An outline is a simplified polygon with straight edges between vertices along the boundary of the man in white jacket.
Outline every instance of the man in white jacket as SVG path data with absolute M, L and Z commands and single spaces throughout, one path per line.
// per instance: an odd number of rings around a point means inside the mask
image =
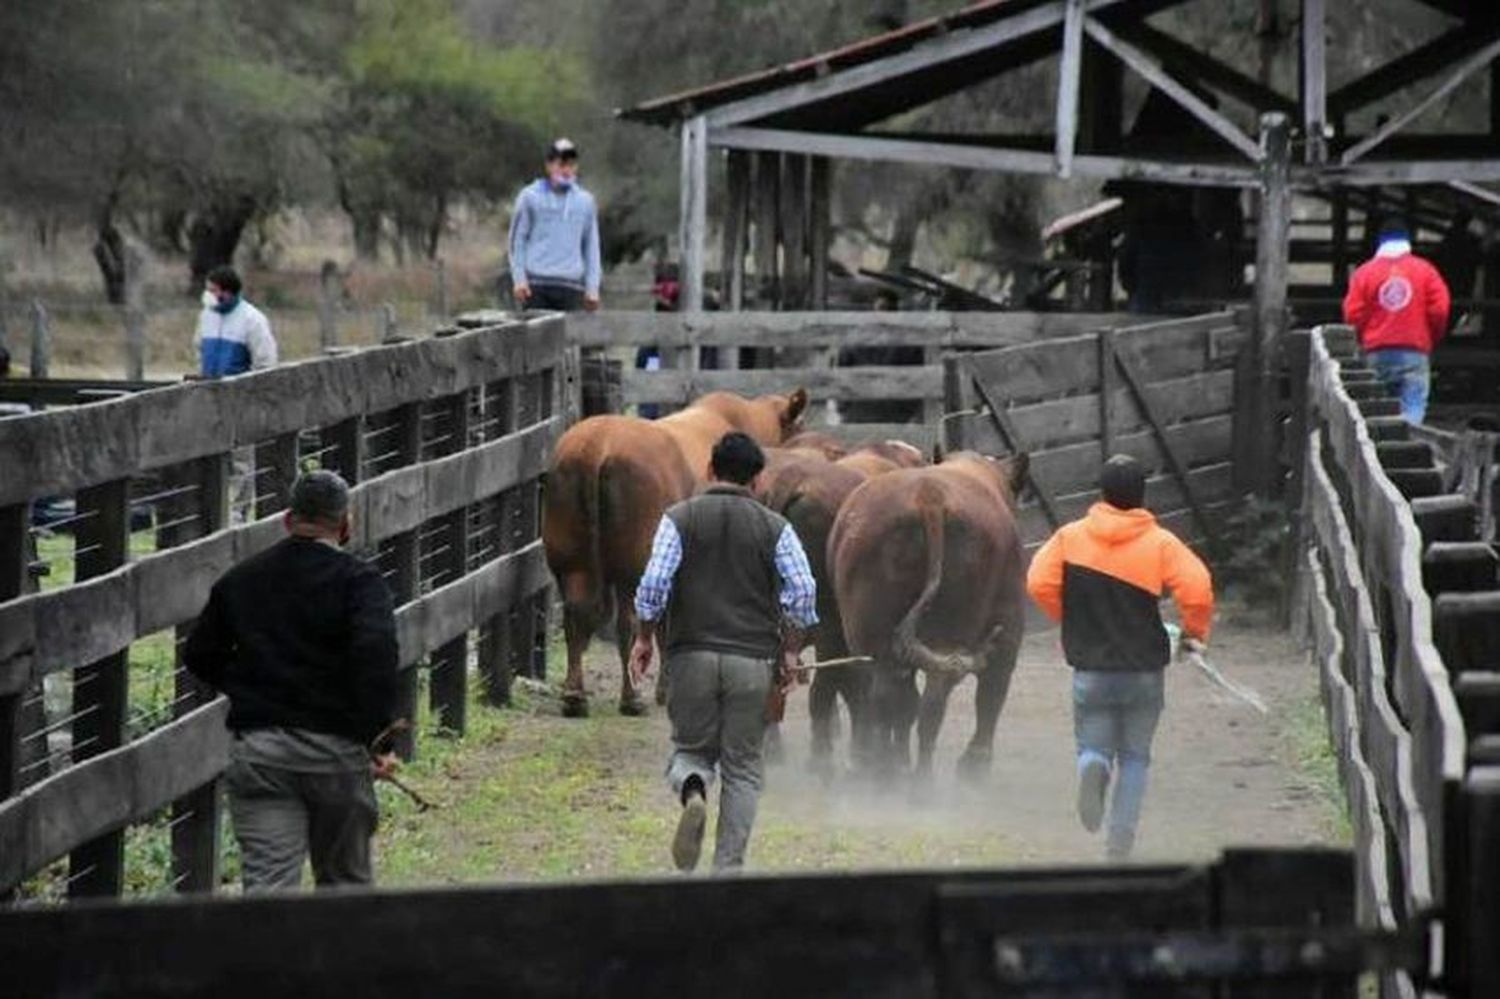
M 242 284 L 240 277 L 232 267 L 225 265 L 212 269 L 205 279 L 204 308 L 200 316 L 195 338 L 200 358 L 200 376 L 207 378 L 227 377 L 274 366 L 277 362 L 277 345 L 266 316 L 241 296 Z
M 206 378 L 229 377 L 274 366 L 278 359 L 277 344 L 266 316 L 257 308 L 242 298 L 242 281 L 232 266 L 220 265 L 206 275 L 202 310 L 194 338 L 200 359 L 200 376 Z M 255 450 L 253 445 L 235 449 L 232 456 L 233 476 L 231 503 L 232 518 L 236 523 L 254 519 L 255 493 Z

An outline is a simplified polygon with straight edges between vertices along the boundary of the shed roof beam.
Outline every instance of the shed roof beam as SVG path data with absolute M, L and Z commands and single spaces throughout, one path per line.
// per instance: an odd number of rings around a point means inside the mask
M 1166 72 L 1152 55 L 1121 38 L 1095 18 L 1085 18 L 1085 30 L 1098 43 L 1112 52 L 1155 87 L 1174 100 L 1211 130 L 1218 134 L 1252 161 L 1259 161 L 1261 153 L 1259 144 L 1231 121 Z
M 1342 86 L 1328 96 L 1328 120 L 1337 120 L 1358 109 L 1433 75 L 1457 60 L 1482 49 L 1500 36 L 1500 27 L 1478 29 L 1472 26 L 1461 26 L 1450 31 L 1362 77 Z
M 970 56 L 1059 27 L 1065 19 L 1066 0 L 1053 1 L 981 27 L 956 31 L 922 42 L 909 50 L 867 63 L 836 71 L 822 77 L 722 105 L 706 113 L 710 128 L 740 124 L 782 113 L 887 82 L 911 73 Z M 1100 11 L 1124 4 L 1127 0 L 1083 0 L 1089 11 Z
M 1056 160 L 1054 152 L 908 139 L 896 136 L 834 134 L 738 126 L 709 130 L 709 145 L 730 148 L 793 152 L 842 158 L 1045 175 L 1056 175 Z M 1254 167 L 1231 164 L 1190 164 L 1122 157 L 1079 154 L 1073 160 L 1073 176 L 1106 179 L 1130 179 L 1196 186 L 1255 187 L 1259 181 Z
M 1461 64 L 1434 90 L 1402 114 L 1392 119 L 1376 131 L 1342 153 L 1340 162 L 1344 165 L 1352 164 L 1365 154 L 1405 127 L 1473 75 L 1491 63 L 1500 53 L 1500 38 L 1491 42 Z
M 1197 81 L 1259 111 L 1279 110 L 1291 114 L 1297 110 L 1297 102 L 1234 68 L 1206 55 L 1177 38 L 1143 21 L 1129 22 L 1122 20 L 1113 27 L 1117 34 L 1159 58 L 1165 66 L 1177 74 Z
M 1059 176 L 1065 178 L 1070 177 L 1076 144 L 1082 64 L 1084 0 L 1067 0 L 1066 13 L 1063 31 L 1063 45 L 1059 71 L 1059 86 L 1056 110 L 1055 145 L 1056 170 Z

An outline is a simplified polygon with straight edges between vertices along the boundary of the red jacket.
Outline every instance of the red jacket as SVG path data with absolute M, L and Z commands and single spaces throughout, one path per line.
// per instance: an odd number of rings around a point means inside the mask
M 1359 267 L 1352 277 L 1343 305 L 1344 320 L 1358 331 L 1361 347 L 1366 351 L 1391 348 L 1410 349 L 1430 353 L 1446 332 L 1451 308 L 1450 292 L 1437 269 L 1426 260 L 1410 252 L 1396 256 L 1376 256 Z

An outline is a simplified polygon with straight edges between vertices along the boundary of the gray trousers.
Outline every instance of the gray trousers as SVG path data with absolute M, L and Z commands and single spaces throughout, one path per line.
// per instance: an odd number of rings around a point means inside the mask
M 673 652 L 667 666 L 671 676 L 667 703 L 674 747 L 666 773 L 673 791 L 680 796 L 686 781 L 696 775 L 706 790 L 712 786 L 717 771 L 722 780 L 713 867 L 719 870 L 742 867 L 763 783 L 762 749 L 765 731 L 765 707 L 772 680 L 771 660 L 705 651 Z
M 326 773 L 298 771 L 232 759 L 226 778 L 233 829 L 240 848 L 243 887 L 246 892 L 296 888 L 300 885 L 303 864 L 310 854 L 316 885 L 369 884 L 373 882 L 370 843 L 377 821 L 377 802 L 369 770 Z

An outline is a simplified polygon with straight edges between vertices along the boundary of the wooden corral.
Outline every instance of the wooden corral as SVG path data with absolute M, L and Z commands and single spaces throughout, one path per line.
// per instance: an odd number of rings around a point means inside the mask
M 1242 315 L 1226 312 L 1187 319 L 1112 329 L 1099 327 L 1087 334 L 949 357 L 944 446 L 1000 454 L 1025 452 L 1030 455 L 1029 482 L 1020 511 L 1024 542 L 1033 547 L 1063 523 L 1082 515 L 1097 496 L 1097 477 L 1103 460 L 1114 453 L 1129 453 L 1149 469 L 1147 503 L 1164 524 L 1187 537 L 1211 541 L 1225 512 L 1243 493 L 1234 476 L 1235 366 L 1247 335 Z
M 137 716 L 130 705 L 129 650 L 139 638 L 190 626 L 215 579 L 237 561 L 268 547 L 283 535 L 279 516 L 300 463 L 313 458 L 353 483 L 354 549 L 380 566 L 395 595 L 407 717 L 417 718 L 418 669 L 427 670 L 433 723 L 462 734 L 471 632 L 478 632 L 478 661 L 492 699 L 504 700 L 513 672 L 531 673 L 537 626 L 545 620 L 549 580 L 538 534 L 539 484 L 554 442 L 575 410 L 561 318 L 553 316 L 448 331 L 436 338 L 294 364 L 233 379 L 190 383 L 0 422 L 0 625 L 0 894 L 68 855 L 70 895 L 118 895 L 121 889 L 123 829 L 171 809 L 174 884 L 182 890 L 210 890 L 217 882 L 219 835 L 217 780 L 227 761 L 226 702 L 212 699 L 179 667 L 168 712 Z M 30 515 L 34 500 L 76 496 L 72 525 L 77 582 L 45 592 L 25 593 L 34 559 Z M 65 718 L 50 722 L 35 709 L 45 676 L 71 671 L 73 700 Z M 143 509 L 152 518 L 156 552 L 131 557 L 131 513 Z M 28 763 L 28 749 L 60 727 L 71 732 L 70 749 Z M 255 495 L 231 517 L 231 497 L 249 474 Z
M 1500 966 L 1495 951 L 1497 805 L 1500 783 L 1485 737 L 1500 733 L 1495 647 L 1500 588 L 1493 534 L 1481 535 L 1478 497 L 1455 476 L 1450 494 L 1429 445 L 1397 415 L 1399 409 L 1358 357 L 1350 329 L 1331 326 L 1314 330 L 1309 342 L 1296 620 L 1309 637 L 1355 830 L 1361 921 L 1370 926 L 1442 925 L 1442 955 L 1432 971 L 1447 995 L 1482 996 L 1500 991 Z M 1384 983 L 1383 995 L 1413 996 L 1422 983 L 1394 975 Z
M 650 371 L 626 367 L 619 373 L 623 405 L 655 404 L 680 405 L 709 391 L 726 390 L 751 395 L 785 391 L 799 384 L 811 393 L 807 425 L 827 430 L 829 405 L 903 401 L 915 403 L 919 418 L 906 424 L 842 422 L 835 431 L 849 440 L 900 439 L 930 451 L 944 406 L 943 353 L 949 351 L 970 351 L 1056 339 L 1130 322 L 1130 316 L 1106 313 L 915 313 L 901 312 L 675 313 L 617 312 L 569 318 L 569 339 L 583 349 L 657 347 L 662 353 L 662 369 Z M 732 362 L 742 348 L 775 356 L 776 367 L 741 370 Z M 922 361 L 915 364 L 867 363 L 868 358 L 903 350 Z M 721 369 L 707 371 L 700 364 L 703 349 L 716 350 Z M 865 355 L 850 362 L 851 351 Z
M 1341 850 L 1230 851 L 1214 864 L 1059 870 L 918 872 L 723 878 L 390 892 L 353 892 L 0 913 L 0 980 L 23 995 L 274 997 L 337 994 L 366 997 L 523 995 L 545 997 L 604 996 L 947 997 L 1097 995 L 1310 997 L 1353 994 L 1359 973 L 1416 965 L 1417 939 L 1360 932 L 1353 925 L 1352 870 Z M 497 945 L 522 939 L 525 947 L 497 961 Z

